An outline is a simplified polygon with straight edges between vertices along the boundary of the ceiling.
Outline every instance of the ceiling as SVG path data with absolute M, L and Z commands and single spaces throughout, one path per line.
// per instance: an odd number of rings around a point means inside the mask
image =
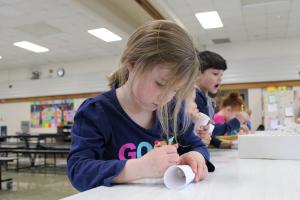
M 138 27 L 147 21 L 154 19 L 134 0 L 11 0 L 0 0 L 0 57 L 0 70 L 10 68 L 39 66 L 48 64 L 119 55 L 123 48 L 129 35 Z M 164 18 L 174 21 L 186 28 L 194 35 L 198 42 L 198 46 L 213 45 L 213 40 L 227 38 L 233 43 L 261 40 L 279 39 L 293 37 L 300 37 L 300 0 L 292 0 L 274 4 L 246 7 L 242 7 L 242 0 L 148 0 Z M 224 28 L 208 29 L 204 30 L 196 18 L 194 13 L 217 11 L 224 25 Z M 123 38 L 121 41 L 107 43 L 88 33 L 89 29 L 106 28 Z M 14 46 L 13 42 L 28 41 L 50 49 L 44 53 L 36 53 Z M 40 29 L 38 25 L 47 23 L 50 29 Z M 29 26 L 33 33 L 26 32 L 24 26 Z

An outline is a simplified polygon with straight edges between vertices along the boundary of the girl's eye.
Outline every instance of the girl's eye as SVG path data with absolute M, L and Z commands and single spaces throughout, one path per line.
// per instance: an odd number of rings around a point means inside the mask
M 158 86 L 163 87 L 165 85 L 163 85 L 158 82 L 156 82 Z
M 217 74 L 219 73 L 214 73 L 215 76 L 219 75 Z

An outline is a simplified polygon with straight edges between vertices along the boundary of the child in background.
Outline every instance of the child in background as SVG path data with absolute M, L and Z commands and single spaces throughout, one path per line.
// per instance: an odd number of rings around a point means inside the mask
M 225 97 L 224 97 L 221 103 L 221 109 L 218 113 L 214 115 L 214 119 L 215 123 L 225 124 L 227 122 L 235 118 L 237 114 L 241 112 L 241 108 L 242 104 L 243 106 L 245 105 L 242 99 L 241 97 L 240 99 L 240 93 L 235 91 L 232 92 L 231 92 Z M 248 127 L 245 125 L 241 125 L 240 129 L 242 129 L 246 134 L 249 130 Z M 225 136 L 229 135 L 237 135 L 233 132 L 235 131 L 232 131 L 227 134 L 227 133 L 224 134 Z M 239 130 L 235 130 L 236 133 L 240 131 Z
M 223 72 L 227 69 L 226 61 L 219 55 L 215 53 L 208 51 L 198 52 L 199 59 L 201 63 L 201 67 L 200 65 L 197 79 L 196 84 L 196 97 L 195 101 L 198 107 L 199 111 L 209 116 L 213 121 L 214 115 L 215 101 L 208 96 L 208 92 L 213 94 L 217 93 L 222 80 L 222 76 Z M 227 132 L 233 131 L 241 126 L 244 122 L 249 120 L 249 115 L 245 112 L 240 112 L 231 120 L 223 124 L 216 124 L 212 134 L 211 144 L 218 148 L 231 148 L 233 145 L 231 141 L 225 141 L 223 142 L 214 136 L 224 135 Z M 206 132 L 209 130 L 205 129 L 200 133 Z
M 206 145 L 207 146 L 210 144 L 211 138 L 212 133 L 211 133 L 207 131 L 203 133 L 198 129 L 198 126 L 203 129 L 203 125 L 202 127 L 200 127 L 200 124 L 202 117 L 200 114 L 199 110 L 197 109 L 197 105 L 195 102 L 196 94 L 196 90 L 194 90 L 192 97 L 189 103 L 187 103 L 187 107 L 186 112 L 187 116 L 193 120 L 195 122 L 194 133 L 199 136 Z M 210 128 L 205 126 L 205 129 Z M 212 122 L 210 120 L 210 122 L 208 124 Z
M 214 171 L 214 167 L 209 161 L 210 157 L 207 147 L 193 131 L 194 123 L 185 115 L 184 106 L 184 98 L 188 101 L 194 89 L 194 85 L 197 75 L 199 63 L 192 39 L 188 33 L 173 22 L 162 20 L 157 20 L 145 24 L 136 30 L 129 39 L 120 59 L 120 66 L 108 78 L 111 90 L 83 102 L 76 113 L 71 133 L 72 137 L 72 145 L 67 160 L 67 174 L 73 186 L 81 192 L 101 185 L 108 186 L 132 181 L 144 178 L 161 178 L 169 167 L 178 164 L 189 164 L 195 174 L 194 182 L 205 179 L 208 175 L 208 171 Z M 157 139 L 164 146 L 157 148 L 153 148 Z M 171 145 L 173 139 L 177 144 Z
M 250 108 L 246 108 L 246 112 L 247 112 L 250 118 L 251 118 L 252 110 Z M 249 120 L 250 121 L 246 123 L 247 127 L 248 127 L 249 131 L 252 131 L 251 125 L 251 121 Z

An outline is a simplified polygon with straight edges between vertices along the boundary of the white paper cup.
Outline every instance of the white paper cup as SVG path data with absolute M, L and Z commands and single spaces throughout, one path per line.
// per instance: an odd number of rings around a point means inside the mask
M 200 123 L 199 121 L 199 127 L 196 127 L 197 130 L 202 130 L 204 129 L 200 129 L 200 126 L 207 125 L 210 119 L 209 116 L 205 115 L 204 113 L 200 113 L 200 114 L 202 117 Z
M 181 189 L 182 188 L 188 184 L 194 179 L 195 175 L 189 165 L 175 165 L 177 166 L 172 166 L 167 169 L 164 175 L 164 182 L 166 186 L 170 189 L 175 190 Z
M 212 133 L 215 127 L 214 125 L 210 124 L 209 125 L 209 132 L 211 132 Z

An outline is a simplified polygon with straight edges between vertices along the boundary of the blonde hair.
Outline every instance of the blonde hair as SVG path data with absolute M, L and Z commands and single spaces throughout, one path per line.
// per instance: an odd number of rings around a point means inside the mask
M 172 70 L 163 88 L 162 96 L 160 96 L 161 102 L 166 102 L 167 96 L 172 92 L 177 89 L 175 103 L 171 108 L 169 103 L 157 109 L 157 115 L 163 129 L 163 133 L 169 138 L 168 131 L 171 130 L 174 132 L 176 140 L 178 129 L 178 116 L 180 108 L 182 105 L 182 99 L 186 99 L 188 101 L 192 93 L 197 76 L 199 67 L 199 62 L 196 51 L 195 51 L 192 37 L 184 30 L 176 24 L 170 21 L 164 20 L 157 20 L 146 23 L 135 31 L 128 40 L 128 41 L 121 55 L 119 67 L 111 75 L 107 77 L 111 89 L 116 83 L 118 88 L 119 87 L 125 84 L 129 76 L 129 71 L 127 65 L 129 63 L 133 64 L 135 69 L 135 74 L 132 80 L 131 89 L 131 96 L 135 98 L 132 90 L 134 84 L 141 75 L 147 70 L 151 71 L 160 64 L 168 65 L 172 65 Z M 190 120 L 186 117 L 184 117 L 183 127 L 180 128 L 182 133 L 188 128 Z M 181 83 L 185 83 L 179 89 L 177 88 Z

